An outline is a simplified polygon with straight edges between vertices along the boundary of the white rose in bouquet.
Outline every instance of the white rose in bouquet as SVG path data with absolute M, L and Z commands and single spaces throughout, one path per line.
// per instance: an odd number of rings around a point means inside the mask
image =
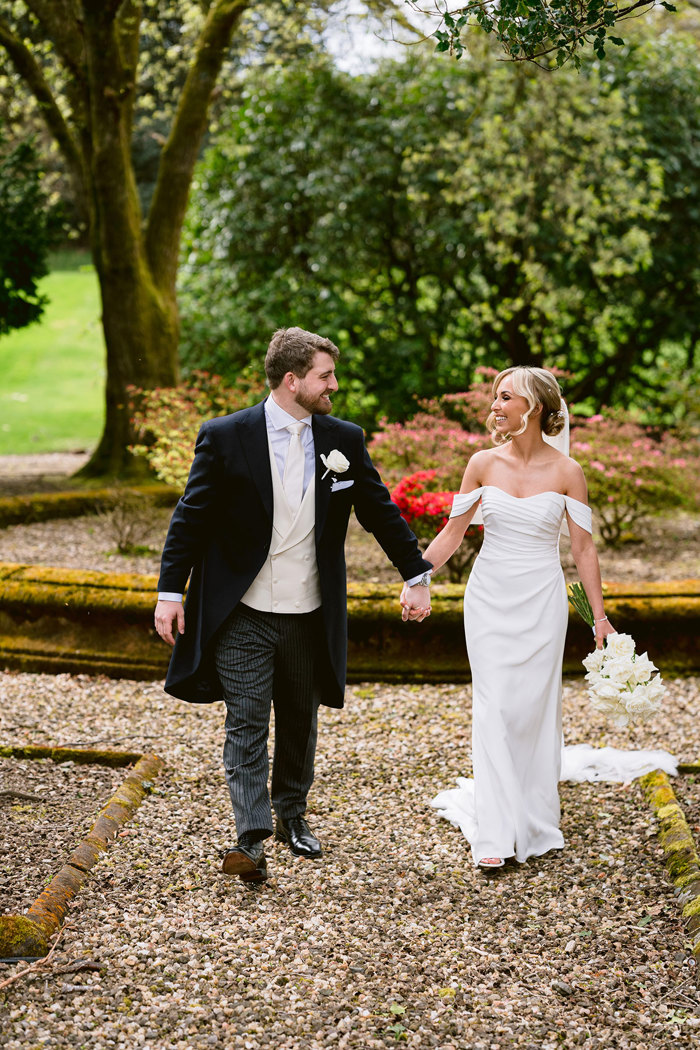
M 597 680 L 589 685 L 589 693 L 603 701 L 618 701 L 621 695 L 621 689 L 614 683 L 607 680 L 602 676 Z
M 605 653 L 604 649 L 596 649 L 583 660 L 584 667 L 590 672 L 599 672 L 602 666 L 605 658 Z
M 629 723 L 629 716 L 623 704 L 621 704 L 619 694 L 611 695 L 603 695 L 599 693 L 589 693 L 590 702 L 592 707 L 607 718 L 616 726 L 621 728 L 625 726 Z
M 647 695 L 652 700 L 660 705 L 660 702 L 663 698 L 666 692 L 666 688 L 660 675 L 651 679 L 646 686 Z
M 635 652 L 635 644 L 633 639 L 630 635 L 622 633 L 616 633 L 607 636 L 605 649 L 606 655 L 610 655 L 614 657 L 633 657 Z
M 640 655 L 637 655 L 634 661 L 632 678 L 634 684 L 643 684 L 649 681 L 653 672 L 658 670 L 649 658 L 646 652 Z
M 649 720 L 659 709 L 660 705 L 660 701 L 651 697 L 649 693 L 648 686 L 642 685 L 638 685 L 628 697 L 625 702 L 630 718 L 642 722 Z
M 604 661 L 601 672 L 607 678 L 621 687 L 627 686 L 632 674 L 629 658 L 621 656 L 608 656 Z M 604 648 L 603 653 L 607 652 Z
M 586 678 L 591 706 L 611 720 L 615 726 L 624 727 L 632 721 L 645 722 L 658 711 L 666 689 L 660 676 L 651 677 L 657 669 L 646 653 L 636 655 L 634 641 L 629 635 L 611 634 L 606 637 L 605 646 L 590 653 L 582 662 L 587 670 Z

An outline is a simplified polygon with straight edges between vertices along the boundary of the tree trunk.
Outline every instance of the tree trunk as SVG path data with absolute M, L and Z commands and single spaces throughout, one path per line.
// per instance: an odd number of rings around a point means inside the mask
M 98 273 L 102 302 L 102 317 L 106 346 L 105 422 L 102 437 L 89 462 L 80 472 L 82 476 L 121 476 L 145 473 L 145 460 L 133 456 L 128 450 L 134 439 L 130 421 L 129 386 L 148 389 L 175 385 L 178 380 L 178 361 L 177 352 L 179 333 L 178 313 L 174 288 L 167 292 L 156 287 L 145 264 L 126 271 L 98 262 Z
M 175 385 L 178 379 L 178 315 L 175 290 L 180 238 L 194 166 L 208 123 L 208 108 L 227 49 L 240 19 L 255 0 L 206 0 L 204 20 L 161 160 L 151 210 L 146 222 L 141 213 L 131 155 L 132 120 L 138 87 L 139 36 L 143 12 L 143 0 L 25 0 L 52 53 L 64 70 L 67 86 L 60 102 L 44 72 L 43 51 L 26 38 L 21 19 L 0 11 L 0 44 L 40 105 L 47 126 L 63 155 L 88 212 L 92 253 L 99 281 L 106 352 L 106 415 L 102 438 L 82 474 L 90 476 L 117 476 L 145 470 L 144 464 L 128 452 L 132 439 L 129 408 L 129 386 L 150 388 Z

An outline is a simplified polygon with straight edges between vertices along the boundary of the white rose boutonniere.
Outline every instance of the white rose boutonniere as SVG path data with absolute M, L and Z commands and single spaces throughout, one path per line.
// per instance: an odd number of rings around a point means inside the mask
M 331 471 L 337 474 L 346 472 L 350 465 L 349 461 L 339 450 L 335 449 L 329 452 L 328 456 L 321 454 L 320 457 L 326 469 L 322 477 L 322 481 L 327 475 Z

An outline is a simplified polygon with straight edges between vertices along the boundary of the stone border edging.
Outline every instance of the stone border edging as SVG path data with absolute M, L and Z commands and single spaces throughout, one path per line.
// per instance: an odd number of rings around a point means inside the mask
M 143 752 L 130 752 L 78 747 L 56 747 L 36 745 L 0 745 L 0 757 L 23 758 L 32 760 L 49 759 L 57 763 L 73 761 L 79 764 L 94 764 L 107 766 L 111 768 L 121 768 L 138 762 L 143 756 Z
M 101 487 L 28 494 L 24 495 L 0 497 L 0 529 L 15 525 L 78 517 L 97 513 L 101 505 L 113 500 L 117 491 L 115 487 Z M 147 499 L 152 500 L 155 506 L 175 506 L 179 494 L 175 489 L 158 482 L 150 482 L 145 484 L 121 485 L 122 490 L 137 493 Z
M 645 796 L 656 816 L 660 826 L 659 837 L 665 856 L 666 867 L 682 906 L 682 914 L 690 937 L 694 958 L 700 965 L 700 860 L 691 832 L 667 774 L 658 770 L 644 775 L 640 781 Z
M 152 627 L 157 581 L 155 576 L 99 573 L 94 571 L 0 562 L 0 665 L 24 671 L 106 674 L 112 677 L 155 680 L 165 676 L 170 652 Z M 463 585 L 439 584 L 434 587 L 432 617 L 420 626 L 402 623 L 399 613 L 398 587 L 369 583 L 348 585 L 348 681 L 465 681 L 470 675 L 464 646 Z M 640 651 L 648 650 L 660 665 L 663 674 L 692 672 L 700 669 L 700 653 L 696 642 L 700 629 L 700 579 L 635 584 L 607 583 L 607 607 L 615 626 L 632 634 Z M 571 609 L 564 658 L 564 673 L 582 673 L 581 661 L 591 648 L 590 628 Z
M 25 914 L 0 916 L 0 956 L 17 958 L 26 957 L 37 958 L 47 954 L 49 938 L 62 926 L 70 903 L 87 880 L 89 872 L 101 854 L 115 837 L 120 827 L 132 817 L 148 792 L 151 778 L 155 777 L 163 767 L 164 761 L 153 753 L 139 754 L 122 752 L 123 762 L 108 761 L 103 764 L 114 766 L 128 764 L 136 758 L 136 764 L 102 809 L 94 825 Z M 57 748 L 6 747 L 1 749 L 0 753 L 7 757 L 51 758 L 55 761 L 80 761 L 79 754 L 83 755 L 83 762 L 91 761 L 86 756 L 107 755 L 112 759 L 121 753 Z M 101 760 L 92 758 L 96 765 Z

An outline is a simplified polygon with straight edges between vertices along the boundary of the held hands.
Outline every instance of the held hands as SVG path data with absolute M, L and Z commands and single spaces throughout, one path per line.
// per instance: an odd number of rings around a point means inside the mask
M 419 584 L 410 587 L 404 584 L 400 598 L 400 603 L 402 607 L 402 620 L 421 622 L 431 613 L 430 592 L 429 586 L 423 586 Z
M 175 643 L 174 628 L 176 624 L 178 634 L 185 634 L 185 624 L 184 609 L 181 601 L 158 600 L 155 610 L 155 627 L 158 635 L 172 647 Z

